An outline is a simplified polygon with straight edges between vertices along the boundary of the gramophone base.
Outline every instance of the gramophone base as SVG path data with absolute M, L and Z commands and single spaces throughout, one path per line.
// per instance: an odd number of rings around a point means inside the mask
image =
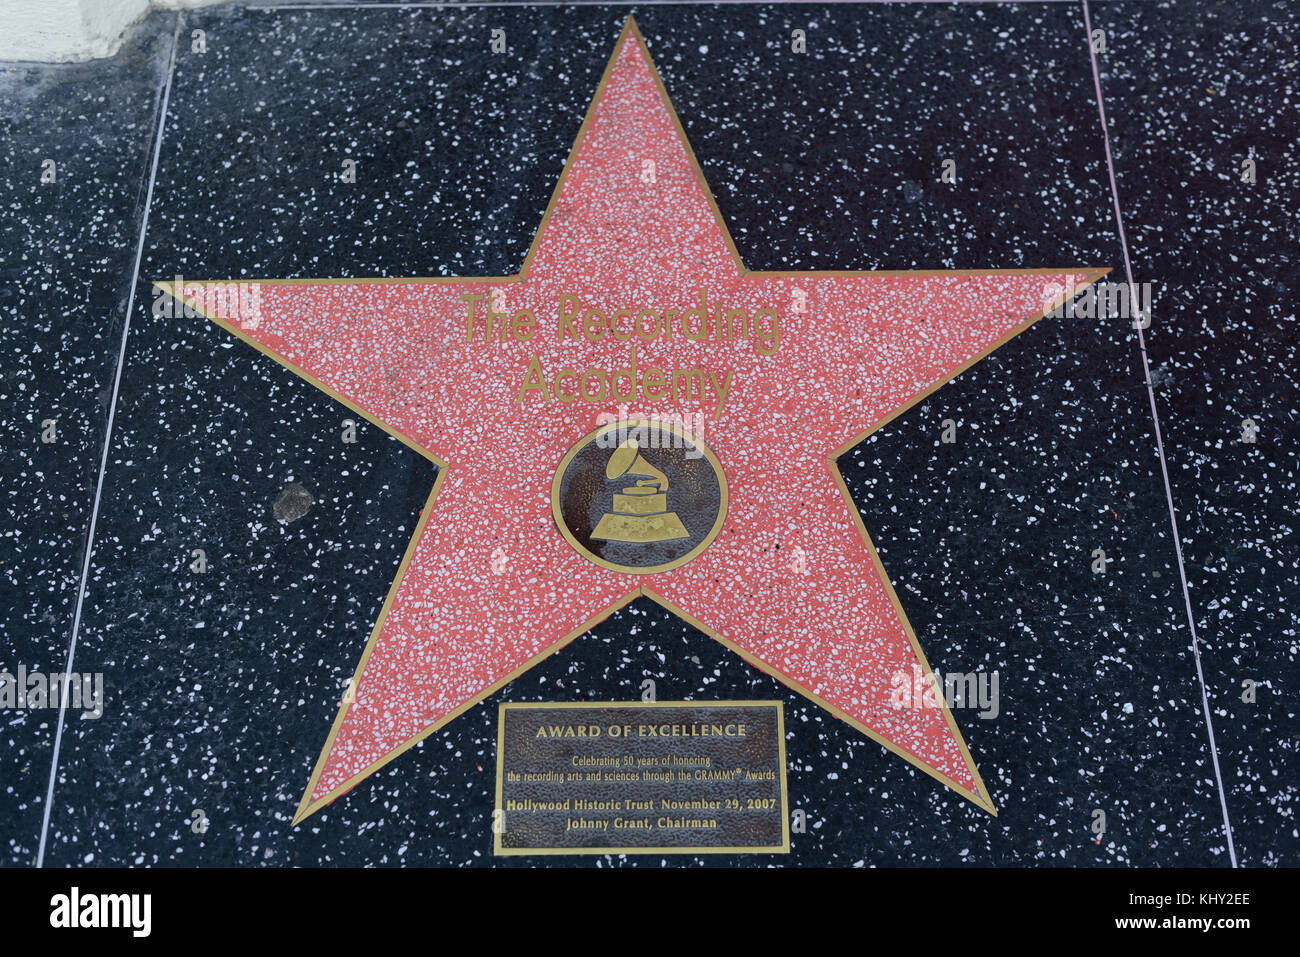
M 674 511 L 651 515 L 631 515 L 612 513 L 605 513 L 591 534 L 591 539 L 633 543 L 649 543 L 689 538 L 689 534 Z

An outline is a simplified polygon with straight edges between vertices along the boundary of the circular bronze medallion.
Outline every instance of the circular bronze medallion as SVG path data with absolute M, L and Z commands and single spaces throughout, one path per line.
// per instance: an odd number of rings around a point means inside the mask
M 727 483 L 718 459 L 701 441 L 674 424 L 632 419 L 608 424 L 585 436 L 561 459 L 552 484 L 552 509 L 558 530 L 581 555 L 594 563 L 616 571 L 638 574 L 659 572 L 681 566 L 702 552 L 716 538 L 724 521 L 727 505 Z

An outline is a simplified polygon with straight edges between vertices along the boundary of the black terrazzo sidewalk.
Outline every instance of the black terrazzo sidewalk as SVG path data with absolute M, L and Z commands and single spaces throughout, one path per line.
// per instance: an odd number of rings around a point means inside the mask
M 1081 3 L 280 10 L 231 7 L 150 17 L 115 59 L 74 67 L 0 66 L 0 232 L 5 531 L 0 539 L 0 667 L 64 670 L 173 31 L 180 37 L 72 668 L 105 675 L 105 716 L 65 721 L 46 841 L 45 865 L 532 865 L 490 853 L 498 702 L 633 699 L 648 676 L 664 699 L 784 699 L 791 802 L 811 823 L 786 856 L 550 858 L 547 866 L 1229 865 L 1227 842 L 1138 338 L 1125 320 L 1045 319 L 843 456 L 843 473 L 932 666 L 1000 674 L 999 716 L 955 715 L 1000 813 L 990 817 L 652 603 L 638 601 L 526 673 L 295 829 L 289 822 L 435 477 L 432 465 L 365 422 L 354 445 L 339 441 L 347 409 L 208 322 L 152 316 L 150 279 L 495 275 L 518 270 L 624 19 L 633 12 L 746 265 L 753 269 L 891 269 L 1104 266 L 1125 273 Z M 1236 856 L 1246 866 L 1300 864 L 1297 824 L 1297 330 L 1297 8 L 1284 2 L 1091 3 L 1108 48 L 1097 56 L 1134 279 L 1156 284 L 1147 345 Z M 0 711 L 0 861 L 30 866 L 41 841 L 57 711 Z M 277 522 L 271 504 L 294 481 L 314 497 L 302 520 Z M 38 182 L 43 157 L 61 157 L 57 184 Z M 509 56 L 486 52 L 492 28 L 507 30 Z M 808 31 L 808 54 L 787 53 L 794 26 Z M 41 420 L 59 418 L 59 441 L 41 442 Z M 346 157 L 359 161 L 355 186 L 337 180 Z M 956 158 L 958 184 L 939 183 L 940 163 Z M 1090 570 L 1097 547 L 1113 559 L 1105 577 Z M 1256 158 L 1257 182 L 1239 182 L 1244 155 Z M 942 420 L 957 422 L 958 443 L 939 443 Z M 1256 443 L 1239 442 L 1245 417 L 1259 425 Z M 190 572 L 192 550 L 205 550 L 207 574 Z M 1259 682 L 1255 704 L 1241 702 L 1244 679 Z M 205 30 L 206 53 L 191 52 L 191 30 Z M 1097 808 L 1109 822 L 1100 840 L 1090 829 Z

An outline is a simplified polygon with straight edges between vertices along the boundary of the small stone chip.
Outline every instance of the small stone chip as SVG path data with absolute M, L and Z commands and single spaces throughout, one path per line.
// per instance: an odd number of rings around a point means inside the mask
M 273 504 L 273 514 L 277 520 L 290 523 L 305 516 L 314 500 L 311 494 L 300 484 L 295 482 L 288 485 Z

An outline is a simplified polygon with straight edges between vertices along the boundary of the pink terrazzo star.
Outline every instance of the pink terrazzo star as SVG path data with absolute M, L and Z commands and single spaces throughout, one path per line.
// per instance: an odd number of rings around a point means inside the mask
M 628 19 L 519 276 L 465 279 L 274 281 L 259 283 L 260 318 L 242 324 L 209 298 L 205 314 L 441 465 L 440 474 L 295 816 L 295 823 L 356 786 L 365 777 L 638 595 L 649 596 L 992 814 L 995 808 L 947 708 L 896 708 L 889 697 L 895 675 L 930 671 L 834 462 L 840 454 L 1056 306 L 1048 287 L 1084 287 L 1105 271 L 1081 269 L 958 272 L 756 273 L 744 269 L 633 21 Z M 558 532 L 550 504 L 552 479 L 565 452 L 620 410 L 633 415 L 700 415 L 703 441 L 721 463 L 730 495 L 725 522 L 713 543 L 686 564 L 661 573 L 629 574 L 589 562 Z M 707 307 L 778 315 L 777 347 L 750 334 L 720 341 L 651 335 L 651 315 L 690 311 L 704 294 Z M 704 388 L 661 395 L 642 381 L 621 408 L 603 374 L 625 366 L 634 354 L 638 369 L 705 369 Z M 557 337 L 565 295 L 604 312 L 614 326 L 595 342 L 585 334 Z M 208 287 L 188 284 L 179 292 L 198 307 Z M 494 328 L 488 337 L 488 308 L 513 321 Z M 530 369 L 541 369 L 540 388 L 521 390 Z M 474 341 L 466 342 L 471 305 L 477 311 Z

